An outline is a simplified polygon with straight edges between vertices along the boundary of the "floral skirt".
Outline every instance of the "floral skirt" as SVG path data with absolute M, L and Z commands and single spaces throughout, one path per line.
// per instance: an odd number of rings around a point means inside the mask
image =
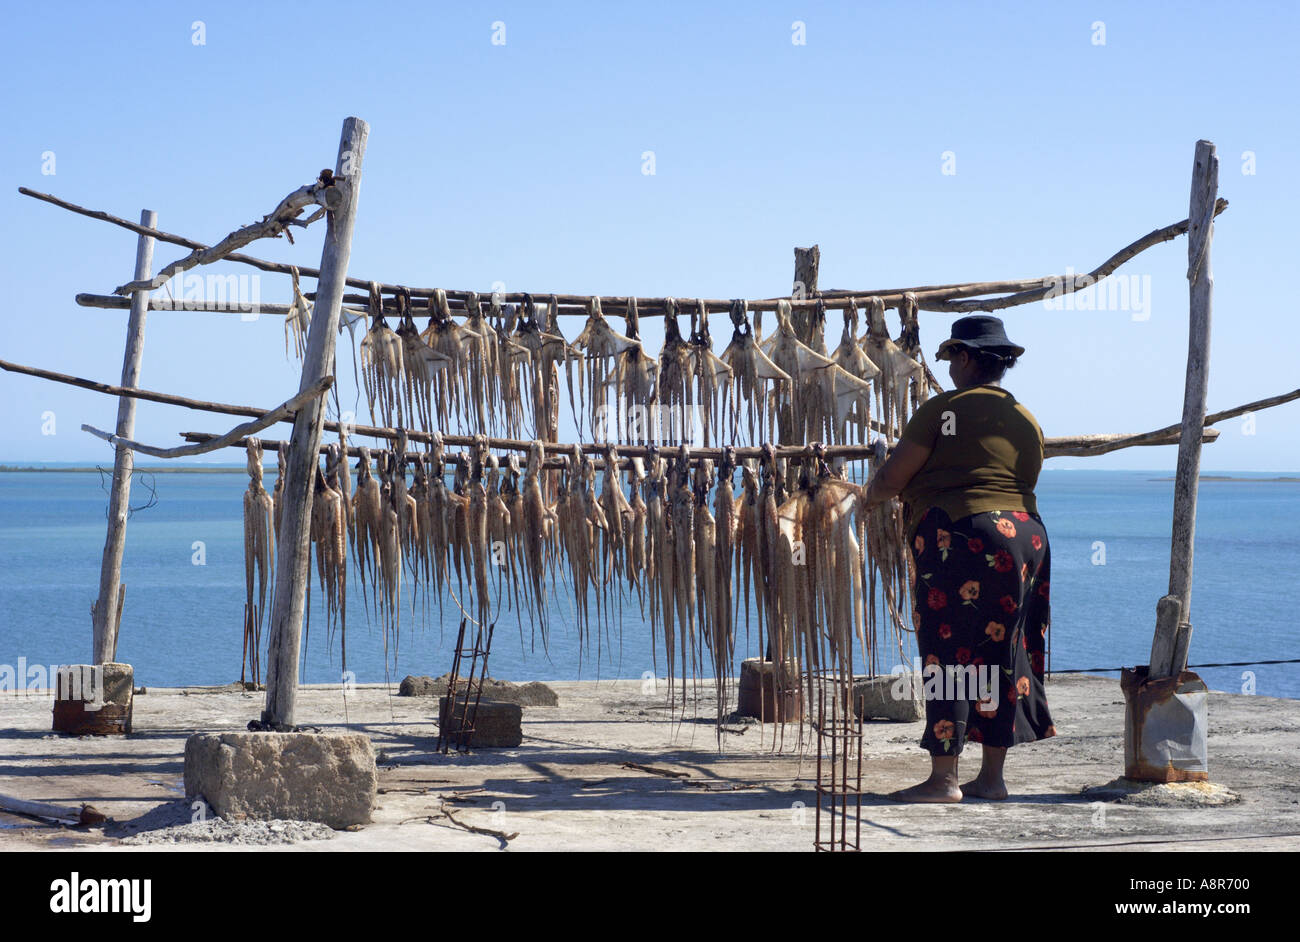
M 1046 531 L 1038 515 L 1015 511 L 982 512 L 951 521 L 944 511 L 931 506 L 916 527 L 912 549 L 916 606 L 914 614 L 926 701 L 926 730 L 920 744 L 934 756 L 958 756 L 967 740 L 998 748 L 1055 736 L 1043 686 L 1044 654 L 1050 622 L 1050 552 Z

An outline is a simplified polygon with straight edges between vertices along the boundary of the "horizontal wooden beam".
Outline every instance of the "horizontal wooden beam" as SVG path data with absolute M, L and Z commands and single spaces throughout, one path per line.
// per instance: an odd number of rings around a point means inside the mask
M 794 310 L 822 303 L 829 309 L 846 308 L 852 299 L 863 305 L 869 298 L 880 297 L 887 307 L 896 307 L 907 294 L 915 294 L 921 310 L 949 313 L 987 311 L 1031 303 L 1055 294 L 1069 294 L 1104 278 L 1140 252 L 1185 233 L 1189 225 L 1188 219 L 1153 231 L 1120 250 L 1091 272 L 1084 274 L 895 289 L 838 290 L 821 293 L 820 297 L 800 299 L 765 298 L 746 301 L 751 310 L 775 310 L 778 301 L 788 300 Z M 199 251 L 210 248 L 203 243 L 140 225 L 101 211 L 91 210 L 42 192 L 19 186 L 19 193 L 79 214 Z M 539 292 L 510 292 L 499 295 L 504 303 L 520 303 L 528 296 L 541 303 L 554 296 L 564 314 L 583 315 L 591 295 Z M 729 312 L 734 299 L 676 298 L 681 314 L 688 314 L 702 303 L 708 313 Z M 231 252 L 224 259 L 251 265 L 265 271 L 290 274 L 293 267 Z M 637 298 L 639 316 L 662 316 L 666 307 L 666 298 Z M 602 309 L 608 314 L 626 315 L 630 301 L 629 296 L 601 296 Z M 410 287 L 376 282 L 383 293 L 407 292 L 413 297 L 432 297 L 438 289 Z M 444 292 L 452 309 L 462 309 L 469 295 L 488 297 L 492 293 L 449 289 Z M 371 280 L 348 276 L 346 285 L 368 290 Z M 299 265 L 300 276 L 318 278 L 319 270 Z M 1215 216 L 1227 209 L 1228 201 L 1220 198 L 1215 205 Z M 978 295 L 1009 291 L 1015 293 L 999 298 L 980 298 Z M 357 303 L 346 297 L 344 303 Z
M 1126 433 L 1076 436 L 1067 438 L 1045 439 L 1045 458 L 1066 457 L 1093 457 L 1130 447 L 1143 446 L 1175 445 L 1179 442 L 1180 430 L 1172 433 L 1163 430 L 1137 434 Z M 1201 438 L 1203 443 L 1215 442 L 1220 434 L 1217 429 L 1205 428 Z
M 126 388 L 0 360 L 0 369 L 75 386 L 114 396 L 128 396 L 202 411 L 259 418 L 268 411 L 250 406 L 211 402 L 137 388 Z M 1129 447 L 1175 444 L 1181 431 L 1181 425 L 1171 425 L 1151 432 L 1096 434 L 1046 438 L 1045 457 L 1094 456 Z M 1206 426 L 1250 412 L 1262 410 L 1300 399 L 1300 388 L 1290 392 L 1262 399 L 1206 416 Z M 403 431 L 393 428 L 348 424 L 348 434 L 395 441 Z M 826 457 L 858 460 L 869 456 L 872 447 L 856 445 L 826 445 Z M 521 439 L 487 438 L 489 448 L 526 452 L 533 443 Z M 440 437 L 444 445 L 462 447 L 474 444 L 475 436 L 446 434 Z M 640 445 L 618 445 L 618 451 L 623 457 L 646 456 L 648 447 Z M 762 448 L 745 445 L 734 450 L 737 460 L 761 456 Z M 408 440 L 431 445 L 433 434 L 417 430 L 405 430 Z M 776 448 L 779 457 L 797 457 L 803 454 L 804 446 L 783 445 Z M 565 455 L 571 451 L 572 444 L 543 443 L 546 454 Z M 582 443 L 583 453 L 602 456 L 607 446 L 603 443 Z M 691 448 L 692 453 L 718 460 L 721 456 L 721 448 Z M 1217 439 L 1219 431 L 1208 427 L 1202 441 L 1211 442 Z M 325 421 L 325 430 L 337 433 L 341 427 L 337 421 Z M 667 454 L 671 447 L 659 447 L 659 454 Z
M 1084 456 L 1097 455 L 1127 447 L 1153 445 L 1178 444 L 1181 433 L 1181 423 L 1145 433 L 1120 436 L 1079 436 L 1076 448 L 1061 455 Z M 1201 442 L 1214 441 L 1218 435 L 1217 431 L 1208 427 L 1231 418 L 1253 412 L 1260 411 L 1300 399 L 1300 388 L 1289 392 L 1251 402 L 1237 407 L 1206 415 L 1203 423 L 1207 428 Z
M 239 303 L 229 304 L 215 302 L 153 297 L 147 302 L 150 311 L 223 313 L 245 315 L 252 313 L 273 316 L 287 316 L 292 306 L 281 303 L 257 302 L 254 308 L 241 308 Z M 129 310 L 130 299 L 116 296 L 87 293 L 80 293 L 75 296 L 75 302 L 82 307 L 116 310 Z M 367 313 L 365 309 L 343 308 L 350 313 L 363 315 Z
M 193 409 L 223 414 L 259 417 L 267 411 L 253 407 L 205 401 L 166 393 L 152 391 L 135 387 L 125 387 L 104 383 L 33 367 L 0 360 L 0 369 L 90 390 L 108 395 L 123 396 Z

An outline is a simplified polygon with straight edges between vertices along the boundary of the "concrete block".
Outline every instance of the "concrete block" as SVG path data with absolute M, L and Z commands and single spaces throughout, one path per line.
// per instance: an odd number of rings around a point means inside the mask
M 883 719 L 905 722 L 924 720 L 925 714 L 921 677 L 913 673 L 905 673 L 898 675 L 885 675 L 872 678 L 856 678 L 854 682 L 854 709 L 860 714 L 862 719 Z
M 56 684 L 56 697 L 53 709 L 53 731 L 73 735 L 123 735 L 131 732 L 132 722 L 134 682 L 133 666 L 122 663 L 107 663 L 100 665 L 67 665 L 59 668 Z
M 519 704 L 488 700 L 486 691 L 474 717 L 474 730 L 468 744 L 469 748 L 510 748 L 519 746 L 522 742 L 522 708 Z M 449 707 L 449 697 L 443 696 L 439 702 L 439 730 L 446 730 Z
M 373 748 L 368 737 L 359 733 L 327 734 L 303 733 L 238 732 L 192 735 L 186 742 L 184 777 L 187 798 L 202 796 L 215 813 L 226 819 L 283 819 L 319 822 L 336 829 L 369 822 L 378 784 Z

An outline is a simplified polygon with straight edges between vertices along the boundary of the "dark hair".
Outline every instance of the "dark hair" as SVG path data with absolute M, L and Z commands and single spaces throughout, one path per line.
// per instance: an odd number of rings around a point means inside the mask
M 950 353 L 954 356 L 960 352 L 965 352 L 970 356 L 976 371 L 975 379 L 979 385 L 1000 382 L 1007 370 L 1013 368 L 1017 362 L 1017 357 L 1004 352 L 1000 348 L 986 349 L 978 349 L 963 345 L 954 345 Z

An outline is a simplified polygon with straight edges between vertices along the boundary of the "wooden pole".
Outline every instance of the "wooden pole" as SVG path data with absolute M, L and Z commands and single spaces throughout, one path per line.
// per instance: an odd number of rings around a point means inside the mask
M 792 300 L 807 300 L 817 298 L 820 253 L 818 244 L 806 248 L 794 247 L 795 260 L 794 279 L 792 289 Z M 813 308 L 803 307 L 792 311 L 792 321 L 798 339 L 818 353 L 825 354 L 825 343 L 815 317 Z
M 1200 140 L 1196 145 L 1191 192 L 1188 236 L 1189 322 L 1189 336 L 1182 426 L 1176 472 L 1168 595 L 1179 600 L 1179 614 L 1177 631 L 1167 665 L 1150 664 L 1151 676 L 1174 676 L 1185 668 L 1191 630 L 1190 613 L 1194 541 L 1201 447 L 1201 429 L 1205 418 L 1208 380 L 1213 281 L 1211 262 L 1214 210 L 1217 195 L 1218 163 L 1215 147 L 1210 141 Z
M 108 528 L 101 566 L 99 593 L 93 608 L 93 664 L 111 662 L 115 655 L 120 612 L 118 598 L 130 494 L 130 481 L 133 469 L 133 452 L 129 447 L 118 446 L 116 450 L 109 508 Z M 148 292 L 138 291 L 132 295 L 121 383 L 124 388 L 138 385 L 144 343 L 144 331 L 148 307 Z M 119 400 L 116 429 L 118 436 L 133 438 L 137 399 L 123 396 Z M 155 238 L 141 234 L 138 239 L 135 272 L 135 280 L 148 278 L 151 272 Z M 158 215 L 150 209 L 141 212 L 141 225 L 153 229 Z
M 290 444 L 283 493 L 282 517 L 277 552 L 277 577 L 271 614 L 266 699 L 261 722 L 274 726 L 293 726 L 298 666 L 308 570 L 313 487 L 324 420 L 323 398 L 315 397 L 297 410 Z M 336 209 L 328 214 L 316 302 L 303 361 L 300 391 L 304 391 L 334 371 L 335 345 L 351 249 L 362 167 L 369 129 L 365 121 L 352 116 L 344 120 L 335 172 L 336 185 L 344 191 Z

